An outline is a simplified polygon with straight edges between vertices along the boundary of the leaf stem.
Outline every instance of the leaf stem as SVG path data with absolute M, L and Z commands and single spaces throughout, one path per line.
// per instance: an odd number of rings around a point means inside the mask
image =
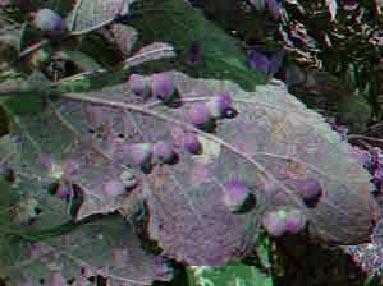
M 115 17 L 112 17 L 96 25 L 80 31 L 74 31 L 70 32 L 68 36 L 81 36 L 85 34 L 89 33 L 96 30 L 113 23 L 115 21 Z
M 348 137 L 346 138 L 351 139 L 364 139 L 372 141 L 379 142 L 383 143 L 383 139 L 375 137 L 363 136 L 365 135 L 359 134 L 350 134 L 346 136 Z
M 75 6 L 73 10 L 73 12 L 70 25 L 68 29 L 69 29 L 70 32 L 72 32 L 74 28 L 76 19 L 77 19 L 78 11 L 78 10 L 82 4 L 83 0 L 77 0 Z

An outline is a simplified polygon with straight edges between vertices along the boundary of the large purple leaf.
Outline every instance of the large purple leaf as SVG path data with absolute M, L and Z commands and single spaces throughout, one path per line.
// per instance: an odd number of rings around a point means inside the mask
M 134 205 L 141 200 L 146 200 L 149 213 L 148 222 L 148 236 L 159 243 L 164 255 L 195 265 L 220 265 L 233 258 L 247 253 L 251 242 L 259 232 L 261 219 L 265 211 L 272 210 L 283 206 L 300 208 L 309 219 L 309 231 L 313 238 L 343 244 L 351 244 L 368 240 L 370 228 L 377 215 L 375 204 L 369 193 L 372 189 L 367 172 L 349 154 L 349 145 L 341 141 L 319 114 L 309 110 L 300 102 L 288 93 L 284 85 L 278 82 L 258 87 L 255 92 L 245 92 L 236 84 L 225 81 L 205 79 L 193 79 L 181 73 L 172 72 L 163 74 L 172 77 L 182 104 L 164 103 L 155 98 L 135 94 L 126 83 L 87 93 L 65 93 L 59 101 L 48 105 L 48 110 L 40 115 L 15 117 L 12 138 L 18 138 L 15 143 L 24 155 L 6 160 L 7 164 L 21 172 L 24 168 L 43 177 L 44 168 L 38 169 L 30 168 L 37 162 L 39 154 L 49 154 L 56 166 L 48 172 L 51 178 L 56 177 L 76 185 L 83 197 L 83 201 L 72 215 L 78 220 L 95 213 L 120 210 L 127 215 L 135 209 Z M 233 104 L 238 113 L 232 119 L 216 119 L 216 129 L 206 132 L 189 124 L 190 108 L 197 103 L 206 103 L 223 91 L 233 96 Z M 232 213 L 224 202 L 224 184 L 233 179 L 239 179 L 245 182 L 258 201 L 256 207 L 245 213 Z M 138 143 L 154 143 L 160 141 L 171 142 L 179 160 L 170 164 L 160 164 L 149 156 L 146 168 L 138 168 L 136 162 L 139 158 L 132 151 Z M 298 194 L 296 182 L 300 178 L 315 178 L 321 185 L 324 193 L 316 207 L 307 207 Z M 194 132 L 202 146 L 202 153 L 194 156 L 183 147 L 183 140 L 189 132 Z M 126 181 L 127 171 L 130 178 L 135 184 Z M 148 76 L 145 80 L 149 85 L 153 78 Z

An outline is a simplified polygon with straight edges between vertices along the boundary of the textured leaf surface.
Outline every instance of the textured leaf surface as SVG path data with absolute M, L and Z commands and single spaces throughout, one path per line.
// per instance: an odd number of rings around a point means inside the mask
M 129 54 L 138 37 L 137 32 L 134 28 L 126 26 L 126 25 L 116 23 L 112 25 L 111 26 L 111 41 L 116 43 L 119 48 L 124 55 Z
M 137 29 L 140 36 L 138 40 L 138 46 L 143 46 L 149 43 L 161 41 L 171 43 L 177 53 L 177 61 L 174 67 L 181 72 L 185 72 L 193 77 L 216 78 L 222 78 L 234 81 L 240 84 L 240 86 L 248 90 L 253 90 L 255 85 L 265 82 L 266 76 L 260 72 L 256 71 L 252 71 L 245 65 L 245 57 L 241 48 L 241 43 L 229 36 L 214 24 L 207 20 L 200 10 L 192 7 L 187 1 L 179 0 L 165 0 L 161 1 L 149 0 L 141 1 L 136 0 L 131 6 L 129 24 Z M 201 55 L 201 60 L 195 64 L 188 64 L 188 52 L 193 43 L 198 43 Z M 141 69 L 147 73 L 147 66 Z
M 68 24 L 70 29 L 73 22 L 74 23 L 72 31 L 80 31 L 94 27 L 99 25 L 104 22 L 114 18 L 117 14 L 126 15 L 128 11 L 129 4 L 133 1 L 129 0 L 79 0 L 74 11 L 70 14 L 68 18 Z
M 172 72 L 168 75 L 173 78 L 182 102 L 180 106 L 167 106 L 153 98 L 144 98 L 133 94 L 126 83 L 88 93 L 65 93 L 62 100 L 49 104 L 46 112 L 32 117 L 27 115 L 15 117 L 12 138 L 16 138 L 16 146 L 21 150 L 16 157 L 6 162 L 17 170 L 25 172 L 38 161 L 38 154 L 48 154 L 55 163 L 48 168 L 51 178 L 57 178 L 78 185 L 77 196 L 83 199 L 76 209 L 72 201 L 70 214 L 78 220 L 97 212 L 108 212 L 129 205 L 130 197 L 146 201 L 149 212 L 148 233 L 150 238 L 157 240 L 165 255 L 193 265 L 221 265 L 231 259 L 248 253 L 251 243 L 259 232 L 261 218 L 265 210 L 271 210 L 281 206 L 293 206 L 302 209 L 309 219 L 309 229 L 313 238 L 344 244 L 367 241 L 372 221 L 376 216 L 374 200 L 369 196 L 372 189 L 367 172 L 348 153 L 349 145 L 341 140 L 316 112 L 307 110 L 303 104 L 289 94 L 283 84 L 277 82 L 257 87 L 256 92 L 246 93 L 236 84 L 227 81 L 194 79 L 180 73 Z M 207 101 L 224 90 L 233 96 L 234 107 L 239 113 L 232 119 L 218 119 L 213 133 L 207 133 L 189 124 L 188 111 L 194 103 Z M 132 161 L 131 143 L 171 141 L 178 156 L 178 162 L 170 165 L 151 162 L 146 170 L 135 167 Z M 223 184 L 229 180 L 237 178 L 245 181 L 257 199 L 257 206 L 247 213 L 234 214 L 225 207 L 223 197 Z M 293 179 L 306 177 L 318 179 L 323 189 L 323 196 L 315 208 L 306 207 L 299 197 Z M 186 132 L 195 132 L 202 143 L 202 155 L 192 155 L 183 148 L 182 140 Z M 124 180 L 126 168 L 137 181 L 133 189 L 126 190 Z M 76 200 L 76 192 L 72 192 L 71 201 Z M 28 170 L 35 174 L 39 169 Z
M 12 264 L 0 264 L 1 274 L 13 285 L 26 285 L 22 282 L 28 285 L 40 285 L 41 278 L 49 285 L 64 285 L 71 280 L 79 285 L 89 285 L 88 277 L 100 275 L 108 279 L 109 283 L 116 283 L 113 285 L 151 285 L 152 280 L 170 280 L 171 272 L 163 258 L 147 254 L 140 248 L 138 239 L 131 226 L 119 218 L 110 217 L 103 220 L 96 221 L 79 227 L 74 231 L 56 238 L 52 238 L 37 242 L 22 242 L 15 240 L 7 243 L 14 249 L 18 249 L 14 254 Z
M 159 42 L 155 42 L 151 44 L 142 48 L 135 53 L 132 57 L 128 58 L 125 62 L 126 63 L 125 68 L 132 66 L 138 65 L 148 61 L 156 60 L 164 58 L 174 57 L 175 55 L 174 49 L 170 44 L 166 43 Z

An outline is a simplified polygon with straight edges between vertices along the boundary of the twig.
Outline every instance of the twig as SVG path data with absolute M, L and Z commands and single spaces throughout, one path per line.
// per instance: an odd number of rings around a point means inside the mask
M 31 46 L 19 53 L 19 58 L 21 58 L 33 52 L 34 51 L 39 49 L 48 44 L 50 42 L 46 39 L 43 40 Z
M 174 50 L 172 47 L 166 46 L 168 47 L 162 47 L 158 49 L 154 49 L 149 51 L 142 52 L 131 57 L 125 60 L 125 64 L 124 68 L 135 66 L 154 59 L 161 59 L 165 58 L 174 57 L 175 55 Z
M 97 70 L 80 73 L 75 74 L 71 76 L 67 77 L 61 79 L 60 82 L 65 82 L 72 81 L 80 79 L 84 79 L 84 77 L 90 75 L 94 75 L 103 74 L 107 72 L 107 70 L 103 69 L 97 69 Z
M 75 22 L 77 18 L 78 12 L 79 7 L 82 5 L 83 0 L 77 0 L 74 8 L 73 11 L 71 22 L 69 27 L 69 31 L 72 32 L 74 28 Z
M 113 23 L 115 21 L 115 17 L 111 18 L 110 18 L 96 25 L 80 31 L 73 31 L 69 33 L 69 36 L 81 36 L 85 34 L 89 33 L 93 31 L 101 28 L 108 25 Z
M 350 139 L 364 139 L 383 143 L 383 139 L 375 137 L 363 136 L 365 135 L 357 134 L 351 134 L 347 136 Z
M 83 35 L 91 32 L 113 23 L 115 21 L 115 17 L 106 20 L 92 27 L 90 27 L 81 31 L 74 31 L 70 32 L 62 38 L 65 39 L 74 36 L 83 36 Z M 21 58 L 44 46 L 49 43 L 49 39 L 45 39 L 29 47 L 23 51 L 19 53 L 19 58 Z

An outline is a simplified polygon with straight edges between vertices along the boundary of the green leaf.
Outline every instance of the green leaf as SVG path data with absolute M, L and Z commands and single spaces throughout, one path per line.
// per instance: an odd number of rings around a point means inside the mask
M 261 269 L 253 265 L 247 265 L 240 262 L 232 262 L 222 267 L 192 266 L 187 269 L 189 282 L 189 286 L 209 285 L 210 286 L 270 286 L 274 285 L 271 274 L 264 273 Z M 270 268 L 270 239 L 265 235 L 260 235 L 255 247 L 255 251 L 259 259 L 264 267 Z
M 273 285 L 272 277 L 261 272 L 261 270 L 254 266 L 250 266 L 239 263 L 231 263 L 224 267 L 216 268 L 203 266 L 189 267 L 188 271 L 189 281 L 189 286 L 209 285 L 210 286 L 271 286 Z
M 133 3 L 131 12 L 132 16 L 128 23 L 137 29 L 140 36 L 140 40 L 136 46 L 141 46 L 156 41 L 161 41 L 168 42 L 173 45 L 178 53 L 178 58 L 173 67 L 180 71 L 185 72 L 193 76 L 200 77 L 211 77 L 229 79 L 240 84 L 244 88 L 249 90 L 253 89 L 255 85 L 264 83 L 266 78 L 265 75 L 259 72 L 250 70 L 245 64 L 245 56 L 243 51 L 239 48 L 240 43 L 230 37 L 222 30 L 205 18 L 201 11 L 192 7 L 182 0 L 175 0 L 155 1 L 151 0 L 149 1 L 138 1 Z M 194 65 L 188 64 L 185 58 L 190 45 L 194 41 L 198 42 L 202 50 L 202 58 L 201 63 Z

